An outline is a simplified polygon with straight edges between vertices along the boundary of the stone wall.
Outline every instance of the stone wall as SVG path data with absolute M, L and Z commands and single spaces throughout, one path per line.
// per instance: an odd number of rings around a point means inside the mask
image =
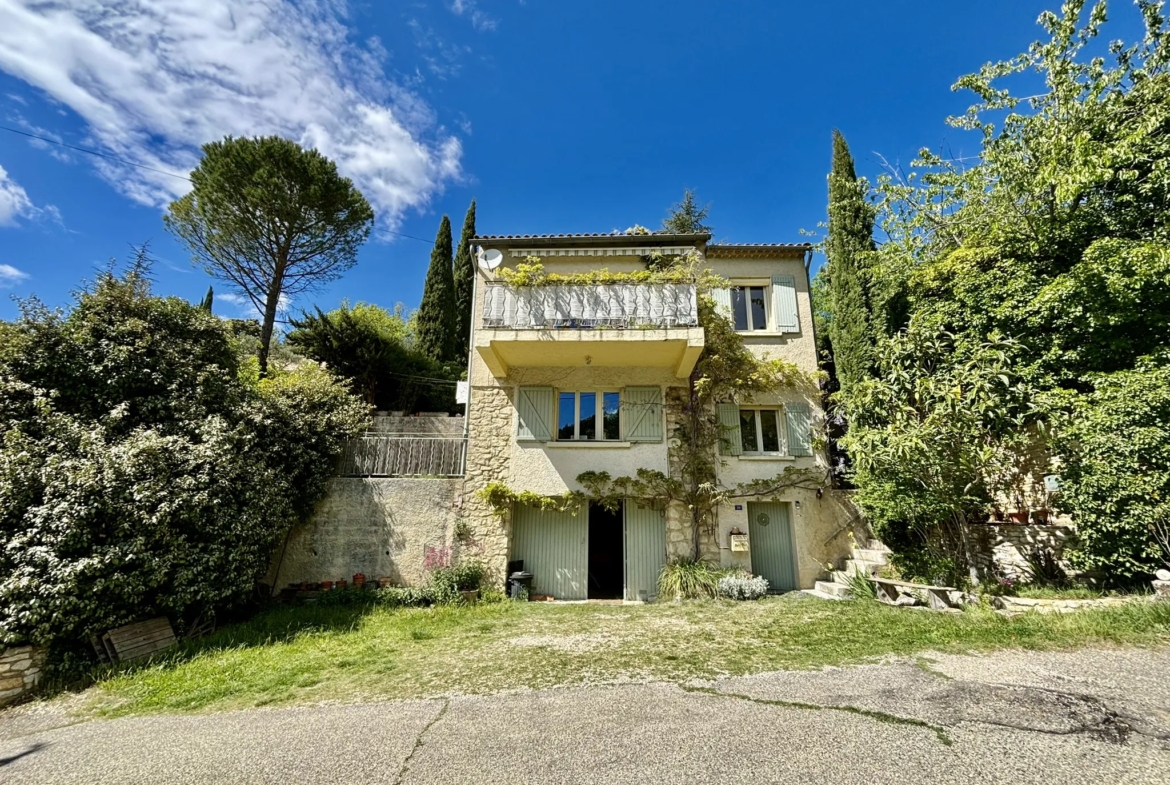
M 1075 527 L 1064 525 L 979 524 L 967 526 L 966 531 L 971 554 L 973 579 L 982 582 L 1002 577 L 1015 581 L 1028 581 L 1033 571 L 1027 557 L 1039 553 L 1049 552 L 1057 564 L 1067 573 L 1073 572 L 1064 557 L 1065 551 L 1075 535 Z
M 31 646 L 20 646 L 0 651 L 0 707 L 16 701 L 36 687 L 40 679 L 46 651 L 42 648 Z
M 285 545 L 278 547 L 270 567 L 267 582 L 279 589 L 291 583 L 350 580 L 354 573 L 363 572 L 369 580 L 389 577 L 396 585 L 420 585 L 425 583 L 428 551 L 433 559 L 450 560 L 463 548 L 454 534 L 461 512 L 461 479 L 379 478 L 335 478 L 311 521 L 292 530 Z
M 510 548 L 510 520 L 496 515 L 494 509 L 478 496 L 478 492 L 491 482 L 508 482 L 514 440 L 511 389 L 492 385 L 472 386 L 466 472 L 462 483 L 463 497 L 463 517 L 468 529 L 468 537 L 486 568 L 490 582 L 499 586 L 503 585 Z

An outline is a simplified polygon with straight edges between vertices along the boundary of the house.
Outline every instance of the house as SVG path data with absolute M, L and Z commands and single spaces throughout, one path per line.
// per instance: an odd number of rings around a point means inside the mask
M 481 236 L 473 241 L 479 259 L 469 364 L 468 442 L 461 514 L 479 553 L 497 578 L 516 560 L 534 575 L 533 592 L 567 600 L 654 598 L 658 573 L 668 559 L 688 555 L 693 547 L 690 515 L 678 502 L 646 506 L 627 498 L 616 513 L 594 502 L 573 512 L 515 503 L 501 511 L 479 493 L 492 482 L 513 491 L 551 498 L 582 489 L 576 478 L 587 470 L 632 477 L 639 468 L 671 473 L 671 401 L 684 389 L 705 345 L 694 283 L 517 286 L 506 283 L 504 272 L 537 257 L 547 273 L 572 275 L 605 269 L 614 273 L 645 271 L 647 257 L 697 256 L 701 264 L 732 284 L 711 294 L 754 355 L 787 360 L 810 374 L 817 368 L 807 264 L 812 251 L 808 244 L 713 245 L 708 234 L 652 234 Z M 850 505 L 826 487 L 788 488 L 775 495 L 729 499 L 716 510 L 714 527 L 701 532 L 703 557 L 765 576 L 775 591 L 812 587 L 830 562 L 849 554 Z M 817 388 L 807 385 L 758 395 L 752 400 L 719 402 L 717 416 L 726 436 L 716 470 L 722 487 L 773 477 L 789 466 L 823 478 L 827 462 L 815 435 L 823 420 Z

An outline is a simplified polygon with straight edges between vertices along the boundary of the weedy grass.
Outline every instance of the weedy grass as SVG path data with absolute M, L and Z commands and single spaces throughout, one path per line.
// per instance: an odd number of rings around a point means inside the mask
M 1048 649 L 1098 645 L 1170 645 L 1170 603 L 1143 602 L 1060 615 L 1026 614 L 1010 620 L 979 606 L 957 615 L 894 608 L 871 602 L 828 602 L 791 595 L 750 602 L 716 600 L 625 606 L 504 602 L 490 605 L 416 608 L 302 606 L 277 608 L 200 640 L 185 642 L 168 655 L 147 663 L 97 671 L 85 712 L 103 716 L 166 712 L 199 712 L 259 706 L 491 693 L 506 690 L 631 679 L 676 681 L 853 663 L 890 655 L 912 655 L 927 650 L 956 653 L 1004 648 Z

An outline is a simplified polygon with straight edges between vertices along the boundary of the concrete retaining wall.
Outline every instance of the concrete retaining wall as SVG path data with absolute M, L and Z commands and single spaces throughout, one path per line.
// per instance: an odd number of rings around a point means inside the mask
M 0 706 L 8 705 L 18 700 L 34 688 L 39 682 L 46 652 L 42 647 L 26 646 L 0 650 Z
M 335 478 L 311 521 L 291 530 L 286 547 L 278 547 L 269 570 L 268 582 L 279 589 L 291 583 L 350 580 L 353 574 L 363 572 L 370 581 L 387 577 L 399 585 L 424 585 L 429 552 L 432 566 L 441 561 L 449 561 L 460 547 L 455 541 L 455 527 L 460 515 L 462 479 L 368 478 Z
M 464 432 L 465 417 L 451 417 L 444 413 L 436 414 L 423 413 L 418 415 L 407 416 L 397 413 L 380 412 L 373 417 L 367 430 L 368 434 L 410 434 L 461 437 Z

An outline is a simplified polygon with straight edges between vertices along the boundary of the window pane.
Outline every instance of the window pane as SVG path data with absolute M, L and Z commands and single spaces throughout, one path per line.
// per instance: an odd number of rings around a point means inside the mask
M 596 439 L 596 393 L 580 393 L 580 417 L 579 438 L 583 440 L 592 440 Z
M 761 419 L 761 426 L 763 442 L 763 452 L 779 452 L 780 448 L 779 438 L 779 434 L 777 426 L 777 411 L 760 411 L 759 415 Z
M 746 293 L 742 287 L 732 287 L 731 292 L 734 320 L 734 325 L 736 330 L 748 330 L 748 310 Z
M 570 440 L 574 439 L 575 419 L 575 393 L 568 393 L 562 392 L 559 396 L 557 440 Z
M 740 420 L 742 447 L 744 452 L 749 453 L 759 452 L 755 421 L 755 410 L 740 410 Z
M 759 330 L 765 330 L 767 326 L 764 291 L 764 287 L 750 287 L 752 329 Z
M 619 393 L 615 392 L 607 392 L 603 394 L 604 416 L 603 426 L 604 428 L 604 439 L 612 440 L 616 440 L 620 438 L 620 423 L 619 419 L 620 401 Z

